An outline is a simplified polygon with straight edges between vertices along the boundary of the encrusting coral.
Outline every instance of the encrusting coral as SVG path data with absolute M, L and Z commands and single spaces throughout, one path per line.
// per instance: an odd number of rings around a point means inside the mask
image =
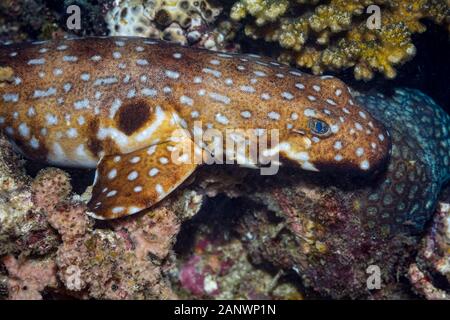
M 267 0 L 241 0 L 235 3 L 231 11 L 231 18 L 238 21 L 248 16 L 254 16 L 254 22 L 245 26 L 246 35 L 255 39 L 261 38 L 267 41 L 278 43 L 284 50 L 280 55 L 280 60 L 310 69 L 318 75 L 326 71 L 338 71 L 352 67 L 356 79 L 370 80 L 376 72 L 380 72 L 388 78 L 394 78 L 396 74 L 395 66 L 400 65 L 413 57 L 416 50 L 411 38 L 414 33 L 420 33 L 427 30 L 420 20 L 427 18 L 437 23 L 448 23 L 449 7 L 445 0 L 333 0 L 329 1 L 311 0 L 283 0 L 279 1 Z M 368 20 L 370 15 L 365 12 L 370 5 L 377 5 L 381 10 L 381 23 L 379 28 L 368 28 Z

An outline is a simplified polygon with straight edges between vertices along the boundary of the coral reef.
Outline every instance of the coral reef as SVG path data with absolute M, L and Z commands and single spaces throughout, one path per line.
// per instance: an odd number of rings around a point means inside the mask
M 50 256 L 40 260 L 29 260 L 19 261 L 13 255 L 8 255 L 2 258 L 2 262 L 5 266 L 9 275 L 7 283 L 8 299 L 13 300 L 38 300 L 42 299 L 42 292 L 46 289 L 56 289 L 58 285 L 56 274 L 56 266 L 52 256 Z
M 450 300 L 450 200 L 450 187 L 447 190 L 440 199 L 446 202 L 440 202 L 438 209 L 434 217 L 433 222 L 426 237 L 423 239 L 415 263 L 411 264 L 409 270 L 409 277 L 414 290 L 421 295 L 428 299 L 443 299 Z
M 191 221 L 184 224 L 178 238 L 175 248 L 176 258 L 173 267 L 169 270 L 174 287 L 181 297 L 187 298 L 214 299 L 302 299 L 303 297 L 298 283 L 288 281 L 283 272 L 264 268 L 260 266 L 252 264 L 248 257 L 248 253 L 236 229 L 241 218 L 240 213 L 235 211 L 233 201 L 223 196 L 216 200 L 220 205 L 213 208 L 206 207 Z M 226 174 L 220 177 L 226 178 Z
M 229 167 L 221 168 L 205 167 L 181 189 L 149 211 L 123 219 L 106 222 L 96 222 L 86 214 L 86 201 L 90 196 L 90 188 L 82 195 L 74 194 L 70 187 L 76 183 L 62 170 L 50 168 L 40 171 L 34 179 L 27 176 L 8 142 L 3 139 L 0 156 L 1 198 L 0 205 L 1 229 L 0 296 L 12 299 L 32 298 L 37 299 L 50 295 L 87 299 L 213 298 L 218 299 L 243 298 L 298 299 L 315 297 L 390 298 L 412 298 L 403 280 L 408 276 L 415 290 L 428 298 L 444 298 L 448 294 L 431 280 L 434 271 L 448 277 L 448 207 L 442 204 L 432 228 L 415 263 L 410 266 L 426 222 L 431 218 L 440 184 L 450 173 L 445 165 L 448 134 L 443 128 L 448 120 L 431 100 L 419 92 L 411 90 L 397 90 L 393 97 L 378 95 L 359 95 L 358 100 L 384 122 L 393 133 L 393 154 L 387 172 L 370 184 L 352 178 L 324 181 L 313 174 L 303 174 L 300 182 L 295 171 L 283 170 L 275 177 L 259 176 L 256 171 Z M 381 270 L 382 285 L 380 290 L 368 290 L 366 267 L 376 264 Z M 429 132 L 417 131 L 417 122 L 429 121 L 429 116 L 439 122 Z M 206 197 L 217 197 L 204 205 Z
M 47 289 L 56 294 L 63 294 L 79 298 L 128 299 L 158 298 L 165 299 L 175 297 L 163 275 L 164 271 L 164 262 L 172 247 L 181 222 L 192 217 L 200 208 L 203 197 L 192 191 L 181 191 L 162 207 L 135 218 L 127 220 L 114 221 L 103 228 L 94 228 L 94 220 L 88 217 L 84 199 L 89 199 L 90 188 L 84 195 L 76 195 L 71 190 L 70 176 L 62 170 L 52 168 L 42 169 L 34 179 L 27 176 L 22 168 L 23 161 L 15 155 L 10 144 L 2 138 L 0 158 L 0 235 L 1 261 L 5 270 L 0 273 L 0 287 L 10 299 L 38 299 L 42 297 L 42 292 Z
M 397 284 L 397 275 L 406 276 L 407 261 L 412 257 L 427 222 L 432 215 L 441 185 L 449 175 L 449 138 L 448 134 L 449 118 L 426 96 L 411 90 L 397 90 L 393 97 L 378 95 L 360 95 L 358 101 L 381 119 L 390 130 L 393 140 L 392 156 L 387 171 L 371 183 L 340 179 L 334 186 L 315 177 L 302 176 L 302 182 L 297 180 L 294 173 L 278 176 L 267 181 L 257 183 L 250 194 L 255 203 L 266 205 L 247 209 L 251 214 L 242 222 L 242 235 L 249 234 L 248 249 L 255 261 L 268 261 L 286 270 L 295 269 L 301 277 L 304 285 L 322 294 L 336 298 L 347 297 L 369 297 L 378 298 L 384 295 L 384 291 L 370 291 L 366 285 L 368 266 L 375 265 L 380 268 L 382 284 Z M 427 123 L 435 118 L 438 128 L 431 135 L 420 133 L 423 124 Z M 271 187 L 256 191 L 258 185 L 266 185 L 271 183 Z M 284 218 L 281 222 L 272 222 L 274 217 Z
M 414 33 L 425 32 L 425 26 L 421 23 L 421 19 L 430 19 L 437 23 L 448 23 L 449 7 L 445 0 L 353 0 L 349 1 L 337 0 L 328 1 L 310 0 L 295 1 L 291 0 L 274 1 L 268 0 L 241 0 L 236 2 L 231 11 L 231 18 L 239 21 L 248 16 L 252 16 L 255 21 L 244 26 L 246 35 L 255 39 L 261 38 L 267 41 L 278 43 L 284 51 L 280 56 L 281 61 L 294 63 L 301 67 L 310 68 L 316 75 L 328 71 L 338 71 L 352 67 L 356 79 L 370 80 L 376 72 L 380 72 L 388 78 L 394 78 L 396 74 L 395 67 L 411 59 L 415 54 L 415 48 L 411 38 Z M 381 25 L 377 28 L 368 28 L 366 10 L 370 5 L 377 5 L 381 10 Z
M 138 36 L 162 39 L 186 45 L 187 44 L 195 45 L 209 49 L 224 50 L 229 46 L 234 50 L 234 45 L 230 43 L 234 36 L 235 28 L 231 22 L 223 20 L 213 25 L 213 23 L 222 11 L 219 1 L 203 0 L 179 0 L 167 1 L 153 0 L 149 1 L 133 0 L 121 0 L 107 14 L 105 19 L 108 25 L 110 35 L 119 36 Z

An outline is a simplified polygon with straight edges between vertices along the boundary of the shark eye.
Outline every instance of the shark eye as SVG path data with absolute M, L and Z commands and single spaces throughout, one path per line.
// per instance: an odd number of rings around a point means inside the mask
M 313 134 L 321 136 L 325 136 L 329 134 L 330 132 L 330 128 L 328 124 L 320 120 L 316 119 L 310 119 L 308 123 L 309 128 Z

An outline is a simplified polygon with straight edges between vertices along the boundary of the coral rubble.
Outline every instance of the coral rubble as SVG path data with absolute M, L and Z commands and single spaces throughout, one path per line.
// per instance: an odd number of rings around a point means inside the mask
M 370 80 L 377 71 L 389 78 L 394 78 L 396 74 L 395 67 L 414 57 L 416 49 L 412 41 L 412 34 L 424 32 L 426 27 L 420 22 L 424 19 L 430 19 L 437 23 L 448 23 L 449 7 L 445 0 L 353 0 L 349 1 L 337 0 L 328 1 L 312 0 L 284 0 L 280 1 L 262 0 L 241 0 L 236 2 L 231 11 L 231 18 L 239 21 L 248 16 L 254 17 L 254 21 L 245 26 L 245 34 L 253 39 L 261 38 L 267 41 L 278 43 L 284 50 L 280 56 L 280 60 L 310 69 L 318 75 L 326 71 L 338 71 L 348 68 L 353 68 L 356 79 Z M 379 5 L 381 15 L 380 26 L 376 28 L 369 28 L 367 23 L 370 15 L 366 14 L 366 9 L 372 5 Z

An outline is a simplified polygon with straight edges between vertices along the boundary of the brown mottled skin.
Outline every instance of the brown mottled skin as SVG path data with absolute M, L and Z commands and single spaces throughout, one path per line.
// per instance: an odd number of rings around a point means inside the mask
M 201 129 L 214 128 L 226 135 L 226 129 L 250 129 L 279 130 L 281 163 L 292 163 L 307 170 L 360 175 L 372 174 L 385 165 L 390 149 L 390 139 L 383 125 L 354 102 L 347 86 L 336 78 L 310 76 L 263 58 L 246 55 L 230 55 L 178 46 L 166 43 L 135 38 L 89 38 L 33 44 L 8 45 L 0 48 L 0 66 L 13 69 L 14 77 L 0 83 L 0 127 L 28 158 L 63 166 L 98 167 L 98 173 L 90 206 L 97 218 L 113 218 L 131 214 L 146 209 L 162 199 L 186 179 L 197 168 L 195 164 L 160 163 L 160 157 L 171 158 L 168 149 L 181 149 L 190 141 L 196 122 L 201 121 Z M 189 131 L 180 141 L 172 141 L 173 131 L 183 128 Z M 156 147 L 156 153 L 149 154 L 148 147 Z M 152 169 L 158 169 L 157 175 L 146 174 Z M 270 145 L 275 150 L 278 145 Z M 107 178 L 109 172 L 113 178 Z

